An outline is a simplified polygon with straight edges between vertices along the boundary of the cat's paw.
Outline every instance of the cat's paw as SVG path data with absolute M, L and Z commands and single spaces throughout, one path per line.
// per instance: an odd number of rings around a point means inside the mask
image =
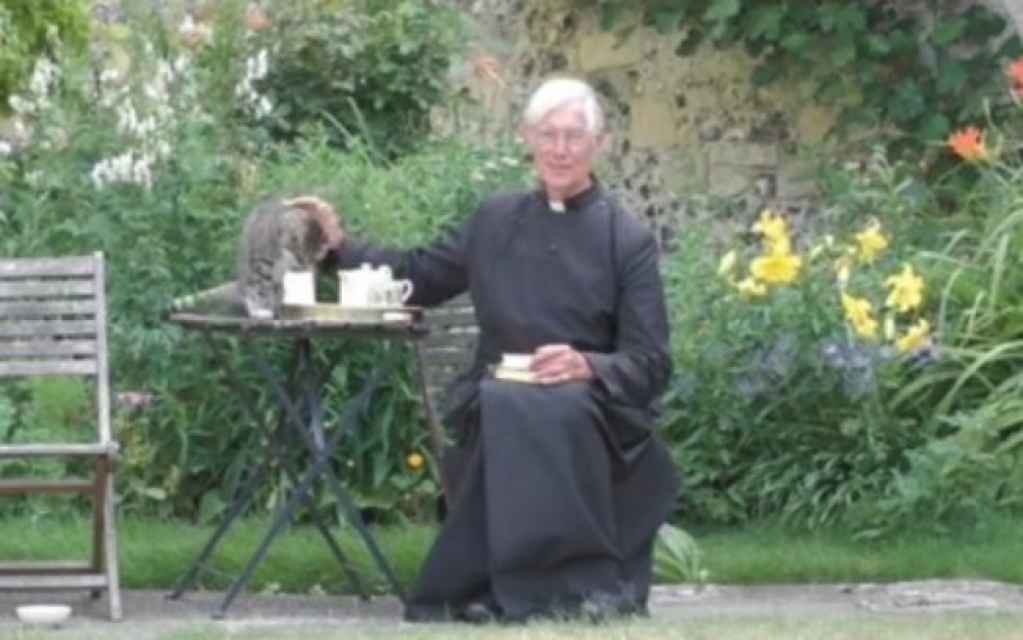
M 256 319 L 273 319 L 274 315 L 272 310 L 261 306 L 250 300 L 246 300 L 246 311 L 249 318 Z

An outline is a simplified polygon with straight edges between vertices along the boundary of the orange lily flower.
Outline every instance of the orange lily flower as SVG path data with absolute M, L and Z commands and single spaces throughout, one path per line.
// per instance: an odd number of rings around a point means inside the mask
M 269 26 L 269 21 L 266 15 L 258 6 L 250 5 L 247 10 L 243 21 L 245 28 L 252 32 L 257 32 L 262 30 Z
M 483 54 L 476 57 L 473 61 L 473 66 L 476 73 L 487 77 L 503 85 L 503 80 L 498 72 L 499 64 L 497 60 L 492 56 Z
M 989 152 L 982 139 L 982 134 L 979 128 L 973 125 L 952 132 L 948 137 L 947 143 L 953 152 L 965 160 L 971 162 L 985 159 L 989 156 Z
M 1011 84 L 1014 93 L 1023 93 L 1023 56 L 1008 62 L 1005 67 L 1005 74 L 1008 78 Z

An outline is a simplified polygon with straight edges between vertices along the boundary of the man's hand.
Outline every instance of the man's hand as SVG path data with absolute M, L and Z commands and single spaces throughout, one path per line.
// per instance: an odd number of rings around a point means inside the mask
M 531 369 L 539 382 L 548 384 L 566 382 L 578 380 L 587 380 L 593 377 L 593 373 L 588 361 L 582 353 L 565 344 L 554 344 L 540 347 L 535 352 L 532 359 Z
M 302 196 L 282 201 L 284 206 L 297 208 L 305 210 L 319 222 L 328 241 L 328 246 L 332 248 L 338 248 L 344 236 L 340 222 L 339 217 L 330 203 L 320 198 L 313 196 Z

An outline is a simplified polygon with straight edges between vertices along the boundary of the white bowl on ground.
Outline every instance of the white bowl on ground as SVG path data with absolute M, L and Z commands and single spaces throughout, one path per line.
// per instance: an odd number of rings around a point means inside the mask
M 67 605 L 47 605 L 30 605 L 20 606 L 16 608 L 16 615 L 21 621 L 29 624 L 44 625 L 57 625 L 67 620 L 71 613 L 71 607 Z

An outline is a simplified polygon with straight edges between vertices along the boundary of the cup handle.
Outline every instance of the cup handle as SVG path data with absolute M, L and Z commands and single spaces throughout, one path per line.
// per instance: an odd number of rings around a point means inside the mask
M 401 280 L 401 300 L 403 304 L 411 297 L 413 290 L 413 284 L 411 280 Z

